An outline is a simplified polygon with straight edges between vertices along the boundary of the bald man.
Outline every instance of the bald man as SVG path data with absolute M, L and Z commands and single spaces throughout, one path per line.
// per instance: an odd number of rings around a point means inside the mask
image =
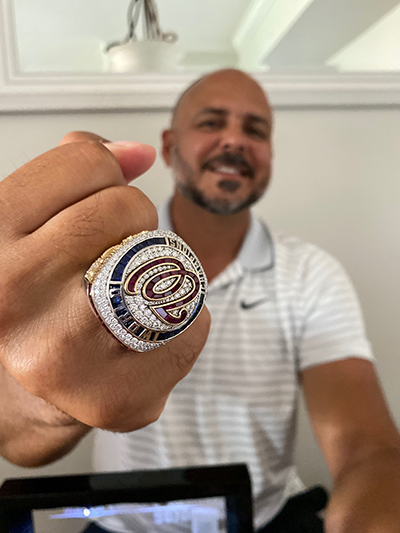
M 283 510 L 288 499 L 304 489 L 293 466 L 293 452 L 298 386 L 302 384 L 315 432 L 328 462 L 335 484 L 326 520 L 326 531 L 398 531 L 400 502 L 393 489 L 400 486 L 400 440 L 380 391 L 353 287 L 338 263 L 323 251 L 297 239 L 274 236 L 265 225 L 252 216 L 249 208 L 267 189 L 271 177 L 273 119 L 270 105 L 262 89 L 252 78 L 236 70 L 223 70 L 201 78 L 181 96 L 174 111 L 170 128 L 162 133 L 162 155 L 173 176 L 175 185 L 173 196 L 159 212 L 160 227 L 174 230 L 191 246 L 201 261 L 210 283 L 207 304 L 212 317 L 211 330 L 205 347 L 191 372 L 173 390 L 159 421 L 134 433 L 122 435 L 108 433 L 96 436 L 95 465 L 98 470 L 111 470 L 238 462 L 247 462 L 252 476 L 256 526 L 267 531 L 322 531 L 318 517 L 295 516 Z M 132 521 L 122 518 L 102 521 L 102 526 L 115 531 L 136 530 Z M 374 509 L 370 512 L 364 507 L 367 500 Z
M 158 420 L 134 432 L 98 432 L 95 447 L 95 465 L 98 470 L 124 470 L 204 464 L 247 462 L 252 476 L 256 527 L 265 532 L 322 531 L 322 524 L 309 502 L 297 496 L 304 489 L 293 465 L 293 453 L 298 387 L 302 385 L 314 429 L 332 474 L 334 487 L 326 515 L 325 528 L 328 533 L 399 532 L 400 514 L 400 440 L 380 390 L 354 290 L 341 266 L 325 252 L 298 239 L 273 235 L 265 224 L 252 216 L 249 208 L 267 189 L 271 173 L 272 149 L 271 142 L 272 112 L 264 92 L 252 78 L 237 70 L 222 70 L 202 78 L 182 94 L 175 109 L 170 129 L 163 133 L 163 156 L 173 175 L 175 184 L 173 196 L 159 212 L 159 227 L 174 230 L 192 247 L 202 263 L 210 283 L 207 304 L 213 318 L 209 337 L 194 367 L 173 389 L 166 403 L 166 386 L 156 406 L 166 405 Z M 151 527 L 142 516 L 104 517 L 87 531 L 150 531 Z M 132 404 L 113 413 L 128 417 Z M 162 531 L 188 531 L 167 525 Z M 152 389 L 146 397 L 149 402 L 157 392 Z M 164 384 L 162 373 L 156 376 Z

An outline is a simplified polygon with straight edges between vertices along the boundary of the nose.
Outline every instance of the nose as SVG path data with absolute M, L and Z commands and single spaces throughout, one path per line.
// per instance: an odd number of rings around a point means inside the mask
M 231 152 L 244 152 L 246 145 L 246 139 L 241 127 L 237 124 L 230 124 L 224 129 L 221 140 L 221 146 L 224 151 Z

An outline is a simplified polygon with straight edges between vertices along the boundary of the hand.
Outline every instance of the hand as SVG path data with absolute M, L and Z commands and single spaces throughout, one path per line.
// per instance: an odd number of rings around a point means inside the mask
M 154 207 L 145 195 L 126 183 L 147 170 L 155 159 L 155 149 L 138 143 L 105 145 L 100 137 L 86 133 L 73 133 L 63 139 L 60 146 L 29 162 L 0 183 L 0 278 L 2 282 L 0 301 L 0 362 L 9 374 L 34 401 L 35 397 L 44 400 L 50 409 L 60 411 L 86 425 L 116 431 L 131 431 L 155 421 L 160 414 L 171 390 L 191 369 L 205 342 L 209 326 L 209 314 L 205 309 L 191 327 L 166 346 L 147 353 L 135 353 L 121 346 L 100 323 L 89 306 L 83 284 L 83 276 L 88 268 L 107 248 L 119 243 L 129 235 L 157 228 L 157 215 Z

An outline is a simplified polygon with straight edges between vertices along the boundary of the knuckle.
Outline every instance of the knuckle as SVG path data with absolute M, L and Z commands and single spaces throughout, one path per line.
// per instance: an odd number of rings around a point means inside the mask
M 197 358 L 200 352 L 192 345 L 188 343 L 182 342 L 177 346 L 171 346 L 169 350 L 170 361 L 172 370 L 178 373 L 180 379 L 187 375 L 191 369 Z
M 0 296 L 0 342 L 2 346 L 5 346 L 13 333 L 13 329 L 17 327 L 19 323 L 19 318 L 21 318 L 21 296 L 18 292 L 18 290 L 20 279 L 17 272 L 11 270 L 8 272 L 1 272 L 2 286 Z
M 180 380 L 188 374 L 201 352 L 205 344 L 208 334 L 211 322 L 209 311 L 205 308 L 197 319 L 194 324 L 174 341 L 167 345 L 169 352 L 169 359 L 173 371 L 181 374 Z
M 68 362 L 71 357 L 71 351 L 61 339 L 65 336 L 65 332 L 59 331 L 59 335 L 40 332 L 40 322 L 35 320 L 34 324 L 28 325 L 28 331 L 23 333 L 23 338 L 18 346 L 13 342 L 8 353 L 7 368 L 10 373 L 23 388 L 31 394 L 46 401 L 50 404 L 62 394 L 66 388 L 70 377 Z
M 119 375 L 111 372 L 110 377 L 102 381 L 102 395 L 97 395 L 93 389 L 93 396 L 96 396 L 97 401 L 90 403 L 90 408 L 88 412 L 90 420 L 84 422 L 91 426 L 110 431 L 117 431 L 121 432 L 137 430 L 154 422 L 158 419 L 164 407 L 167 397 L 166 393 L 162 393 L 151 386 L 145 387 L 139 382 L 133 387 L 130 379 L 123 375 Z
M 47 383 L 46 379 L 43 379 L 43 369 L 35 357 L 29 357 L 29 360 L 26 356 L 14 351 L 10 356 L 10 354 L 6 357 L 5 366 L 8 372 L 23 389 L 33 395 L 39 398 L 43 398 L 47 391 L 45 384 Z
M 0 295 L 0 328 L 4 325 L 7 318 L 9 314 L 9 309 L 10 305 L 13 301 L 14 297 L 14 292 L 13 275 L 9 273 L 5 272 L 1 272 L 2 284 Z
M 62 139 L 59 144 L 60 145 L 76 142 L 85 141 L 94 141 L 107 142 L 107 140 L 100 136 L 96 134 L 90 132 L 84 131 L 73 131 L 66 134 Z
M 97 171 L 101 171 L 108 174 L 110 171 L 114 175 L 118 175 L 121 179 L 121 183 L 125 183 L 119 164 L 112 154 L 101 142 L 84 141 L 80 142 L 74 143 L 80 151 L 90 167 L 94 167 Z
M 118 432 L 122 432 L 135 431 L 156 422 L 159 418 L 163 410 L 165 403 L 164 401 L 144 406 L 140 400 L 136 405 L 129 402 L 131 409 L 130 413 L 126 413 L 126 401 L 124 406 L 120 406 L 116 405 L 111 407 L 109 405 L 101 407 L 91 414 L 89 426 L 104 430 Z
M 129 429 L 129 431 L 140 429 L 152 424 L 156 422 L 160 417 L 164 408 L 165 404 L 161 404 L 163 405 L 155 407 L 151 411 L 147 411 L 140 417 L 134 421 L 133 429 Z M 131 423 L 130 426 L 131 428 Z
M 112 417 L 109 410 L 96 407 L 97 408 L 92 408 L 90 413 L 89 413 L 81 419 L 83 422 L 91 427 L 100 429 L 108 431 L 112 431 L 112 426 L 115 425 L 116 419 Z
M 117 211 L 119 219 L 124 221 L 124 223 L 130 227 L 134 226 L 134 231 L 137 232 L 146 229 L 156 229 L 158 222 L 158 215 L 155 207 L 145 194 L 135 187 L 129 186 L 122 187 L 114 187 L 105 191 L 107 204 L 107 208 L 114 216 Z
M 93 427 L 109 431 L 125 430 L 127 423 L 126 417 L 120 415 L 122 406 L 114 405 L 108 401 L 101 401 L 93 404 L 90 410 L 82 421 L 92 427 Z
M 84 176 L 86 180 L 95 180 L 102 183 L 104 188 L 109 186 L 126 184 L 120 167 L 117 161 L 112 154 L 101 142 L 81 140 L 65 144 L 57 149 L 64 164 L 71 168 L 71 172 L 76 173 L 78 168 L 80 175 Z
M 146 195 L 141 191 L 137 188 L 131 186 L 128 188 L 130 200 L 130 207 L 134 204 L 135 213 L 140 217 L 144 224 L 146 228 L 153 229 L 157 228 L 158 222 L 158 218 L 157 211 L 154 205 Z M 132 208 L 131 211 L 132 214 Z
M 106 228 L 106 223 L 103 214 L 102 196 L 101 192 L 94 194 L 90 201 L 82 202 L 78 209 L 72 209 L 68 212 L 65 212 L 65 217 L 59 216 L 60 220 L 65 228 L 60 236 L 63 241 L 65 237 L 83 240 L 81 238 L 90 239 L 97 235 L 103 235 Z

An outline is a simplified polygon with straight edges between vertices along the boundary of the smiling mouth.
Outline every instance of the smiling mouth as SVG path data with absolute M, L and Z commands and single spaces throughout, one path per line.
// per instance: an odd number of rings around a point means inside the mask
M 243 154 L 239 153 L 223 152 L 223 153 L 206 161 L 202 166 L 202 170 L 207 170 L 215 173 L 227 175 L 234 177 L 239 177 L 254 178 L 255 174 L 255 170 L 246 159 Z
M 225 174 L 229 175 L 233 177 L 252 177 L 253 173 L 249 168 L 243 166 L 235 165 L 224 165 L 218 164 L 220 165 L 207 165 L 205 169 L 212 172 L 221 174 Z

